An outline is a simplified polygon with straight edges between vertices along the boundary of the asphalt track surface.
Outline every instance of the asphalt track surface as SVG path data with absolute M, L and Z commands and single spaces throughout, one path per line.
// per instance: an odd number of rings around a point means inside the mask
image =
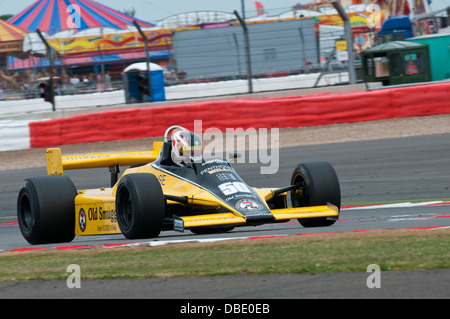
M 384 287 L 380 289 L 368 289 L 365 283 L 368 273 L 255 276 L 155 279 L 121 281 L 82 281 L 86 288 L 76 291 L 67 289 L 65 282 L 44 282 L 0 283 L 0 298 L 42 297 L 47 298 L 103 298 L 114 292 L 115 298 L 313 298 L 450 298 L 450 269 L 425 271 L 383 272 Z M 450 199 L 450 134 L 423 136 L 293 147 L 280 149 L 280 168 L 276 175 L 259 175 L 259 164 L 234 164 L 235 169 L 250 186 L 283 186 L 289 184 L 291 174 L 296 164 L 307 161 L 320 160 L 330 161 L 337 173 L 340 181 L 343 202 L 380 201 L 397 200 L 408 201 L 418 199 Z M 242 237 L 283 235 L 304 233 L 354 231 L 372 229 L 394 229 L 424 227 L 450 227 L 450 206 L 446 204 L 413 207 L 390 207 L 374 209 L 342 209 L 339 221 L 332 226 L 324 228 L 303 228 L 295 221 L 282 224 L 238 228 L 226 234 L 206 235 L 194 235 L 188 231 L 184 233 L 165 232 L 157 239 L 166 241 L 213 237 Z M 0 172 L 0 222 L 15 219 L 16 196 L 21 183 L 27 177 L 45 175 L 45 167 L 21 170 Z M 108 169 L 92 169 L 68 172 L 78 189 L 98 187 L 109 183 Z M 0 250 L 30 247 L 22 237 L 17 225 L 0 225 Z M 108 243 L 130 242 L 121 235 L 105 236 L 78 237 L 70 244 L 77 245 L 100 245 Z M 189 288 L 190 294 L 182 293 Z M 278 289 L 265 289 L 271 286 Z

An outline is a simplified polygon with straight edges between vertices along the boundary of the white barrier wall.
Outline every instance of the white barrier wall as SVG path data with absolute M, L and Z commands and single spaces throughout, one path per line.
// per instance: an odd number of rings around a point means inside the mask
M 26 149 L 30 148 L 30 142 L 29 121 L 19 120 L 0 120 L 0 151 L 15 150 Z
M 22 114 L 44 114 L 52 111 L 52 105 L 41 98 L 32 99 L 5 101 L 0 101 L 0 151 L 26 149 L 30 148 L 30 135 L 28 121 L 20 119 Z M 248 84 L 247 80 L 237 80 L 208 83 L 189 84 L 165 87 L 167 100 L 175 100 L 191 98 L 210 97 L 214 96 L 240 94 L 248 92 Z M 123 89 L 117 91 L 77 95 L 55 96 L 56 110 L 65 110 L 89 108 L 94 108 L 99 106 L 118 105 L 125 104 L 125 97 Z M 320 74 L 318 73 L 312 73 L 285 77 L 257 79 L 253 79 L 253 84 L 254 92 L 261 92 L 301 88 L 311 88 L 317 80 Z M 325 86 L 332 85 L 348 81 L 348 72 L 342 72 L 340 73 L 326 74 L 321 79 L 317 86 Z

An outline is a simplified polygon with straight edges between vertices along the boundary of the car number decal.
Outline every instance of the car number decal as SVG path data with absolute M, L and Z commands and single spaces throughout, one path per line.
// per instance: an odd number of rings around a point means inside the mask
M 251 191 L 248 186 L 244 183 L 240 182 L 228 182 L 218 185 L 218 187 L 226 197 L 227 196 L 237 193 L 242 192 L 247 193 L 251 193 Z

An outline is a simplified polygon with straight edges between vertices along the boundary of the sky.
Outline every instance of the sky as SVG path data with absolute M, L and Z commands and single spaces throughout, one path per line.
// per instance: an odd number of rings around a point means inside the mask
M 161 1 L 155 0 L 96 0 L 96 1 L 120 11 L 127 10 L 134 8 L 137 11 L 135 17 L 153 23 L 173 15 L 194 11 L 222 11 L 232 13 L 235 9 L 241 14 L 241 0 L 228 0 L 224 1 L 214 0 L 165 0 Z M 313 0 L 259 0 L 263 5 L 268 15 L 274 15 L 288 10 L 297 3 L 307 3 Z M 32 4 L 35 0 L 0 0 L 0 15 L 5 14 L 17 14 Z M 255 0 L 244 0 L 244 4 L 246 13 L 246 17 L 251 17 L 256 15 Z M 432 0 L 431 7 L 432 10 L 438 10 L 450 6 L 450 0 Z M 412 0 L 408 0 L 411 4 Z

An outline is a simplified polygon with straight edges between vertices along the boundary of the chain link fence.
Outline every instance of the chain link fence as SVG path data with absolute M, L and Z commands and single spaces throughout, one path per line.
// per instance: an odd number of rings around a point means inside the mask
M 151 62 L 159 64 L 164 68 L 165 84 L 168 91 L 174 87 L 179 87 L 179 92 L 186 91 L 187 98 L 190 90 L 185 85 L 204 83 L 216 84 L 231 81 L 247 80 L 247 53 L 248 51 L 253 80 L 270 79 L 281 84 L 284 77 L 293 76 L 299 77 L 297 88 L 320 86 L 317 74 L 335 74 L 333 81 L 325 81 L 325 85 L 348 84 L 347 63 L 336 54 L 336 42 L 344 38 L 344 31 L 342 27 L 332 26 L 315 27 L 313 19 L 296 19 L 296 20 L 265 23 L 255 23 L 249 25 L 250 48 L 246 51 L 242 27 L 238 25 L 173 32 L 171 42 L 166 48 L 170 53 L 167 58 L 156 60 L 149 51 Z M 116 92 L 123 91 L 122 70 L 134 62 L 145 61 L 145 51 L 140 58 L 114 61 L 97 61 L 84 64 L 66 64 L 63 56 L 56 57 L 52 71 L 54 92 L 57 97 L 70 96 L 77 101 L 80 105 L 91 100 L 91 94 Z M 4 64 L 0 73 L 0 101 L 40 99 L 41 92 L 38 84 L 51 78 L 48 65 L 37 63 L 29 68 L 10 70 Z M 214 93 L 207 85 L 193 89 L 203 90 L 206 97 Z M 365 33 L 364 37 L 373 44 L 376 40 L 374 34 Z M 358 57 L 358 45 L 355 41 L 355 50 Z M 273 89 L 280 89 L 280 85 L 273 85 Z M 271 86 L 267 85 L 264 90 L 271 90 Z M 229 89 L 229 94 L 235 94 L 233 90 Z M 171 99 L 171 95 L 167 93 L 167 99 Z M 183 98 L 178 94 L 175 98 Z M 227 87 L 234 85 L 230 82 Z

